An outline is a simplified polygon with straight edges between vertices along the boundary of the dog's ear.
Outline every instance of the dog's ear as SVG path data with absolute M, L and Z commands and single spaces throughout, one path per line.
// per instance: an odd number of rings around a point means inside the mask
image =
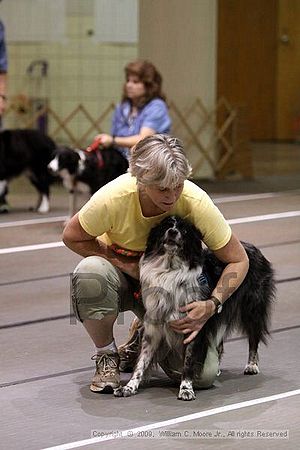
M 156 226 L 157 227 L 152 228 L 148 236 L 146 248 L 144 254 L 146 256 L 157 251 L 162 244 L 161 237 L 161 232 L 160 227 Z
M 187 261 L 190 263 L 190 268 L 192 268 L 203 264 L 204 255 L 203 254 L 202 240 L 202 236 L 201 232 L 197 229 L 195 225 L 188 221 L 186 221 L 185 228 L 185 232 L 183 246 L 183 251 Z

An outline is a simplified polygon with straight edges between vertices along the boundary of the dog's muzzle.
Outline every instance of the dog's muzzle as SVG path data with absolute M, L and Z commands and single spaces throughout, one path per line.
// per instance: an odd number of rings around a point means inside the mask
M 56 156 L 55 158 L 51 160 L 47 167 L 54 173 L 57 173 L 59 169 L 58 159 Z
M 181 233 L 176 229 L 174 228 L 169 228 L 166 232 L 164 238 L 164 247 L 168 250 L 174 250 L 179 247 L 181 247 L 182 239 Z

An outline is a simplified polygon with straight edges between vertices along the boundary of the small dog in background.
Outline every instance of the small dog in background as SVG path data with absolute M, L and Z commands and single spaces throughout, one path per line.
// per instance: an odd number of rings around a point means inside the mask
M 87 192 L 91 195 L 97 191 L 101 187 L 126 172 L 128 165 L 127 160 L 122 156 L 120 152 L 113 147 L 101 150 L 97 149 L 91 152 L 76 149 L 72 149 L 68 147 L 59 147 L 53 160 L 49 163 L 48 167 L 53 173 L 57 174 L 61 177 L 63 184 L 70 194 L 69 211 L 70 216 L 74 215 L 77 211 L 77 194 Z
M 168 322 L 183 317 L 178 308 L 196 300 L 204 300 L 209 298 L 220 277 L 225 265 L 217 259 L 209 249 L 203 250 L 201 235 L 198 229 L 188 221 L 176 216 L 169 216 L 151 230 L 145 251 L 140 263 L 140 275 L 142 299 L 146 310 L 144 318 L 144 329 L 140 354 L 131 379 L 126 385 L 115 390 L 113 395 L 127 397 L 135 394 L 149 367 L 162 361 L 169 352 L 174 352 L 182 361 L 182 375 L 178 398 L 182 400 L 195 400 L 193 381 L 195 368 L 203 367 L 209 347 L 222 348 L 224 340 L 235 328 L 247 335 L 249 342 L 249 358 L 243 373 L 251 375 L 259 373 L 258 362 L 258 346 L 261 341 L 265 343 L 269 332 L 268 327 L 272 303 L 275 293 L 274 275 L 271 265 L 256 247 L 247 243 L 243 243 L 250 262 L 248 274 L 242 284 L 224 304 L 221 312 L 216 314 L 209 319 L 193 341 L 187 345 L 183 345 L 184 338 L 169 327 Z
M 8 193 L 8 184 L 10 180 L 25 173 L 38 192 L 39 196 L 37 206 L 32 210 L 42 213 L 46 213 L 50 210 L 49 203 L 49 197 L 50 185 L 54 180 L 47 166 L 54 156 L 56 145 L 52 139 L 40 131 L 33 129 L 12 129 L 0 131 L 0 212 L 4 213 L 9 210 L 6 198 Z

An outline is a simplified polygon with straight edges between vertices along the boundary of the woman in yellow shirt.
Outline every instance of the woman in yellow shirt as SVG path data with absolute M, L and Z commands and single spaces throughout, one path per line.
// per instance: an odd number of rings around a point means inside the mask
M 139 257 L 145 248 L 147 237 L 151 228 L 167 216 L 175 214 L 188 219 L 200 230 L 204 242 L 226 266 L 212 294 L 223 304 L 240 285 L 248 272 L 248 258 L 244 249 L 219 210 L 203 190 L 187 179 L 191 173 L 191 168 L 185 155 L 180 141 L 176 138 L 166 135 L 155 134 L 142 140 L 133 148 L 129 163 L 129 173 L 123 175 L 100 189 L 69 222 L 64 231 L 63 238 L 64 242 L 71 250 L 84 257 L 74 271 L 72 296 L 75 315 L 83 324 L 94 343 L 96 348 L 96 371 L 89 389 L 95 392 L 109 392 L 120 385 L 119 358 L 113 335 L 113 326 L 120 311 L 132 310 L 141 320 L 144 312 L 143 305 L 134 299 L 134 292 L 138 291 L 139 267 Z M 193 303 L 193 308 L 187 312 L 184 320 L 172 322 L 171 326 L 179 333 L 185 333 L 186 327 L 191 331 L 184 341 L 192 340 L 206 322 L 215 312 L 215 302 L 209 300 Z M 208 355 L 202 375 L 204 388 L 211 385 L 217 373 L 217 363 L 218 355 L 215 348 Z M 223 282 L 227 272 L 235 272 L 237 276 L 229 286 Z

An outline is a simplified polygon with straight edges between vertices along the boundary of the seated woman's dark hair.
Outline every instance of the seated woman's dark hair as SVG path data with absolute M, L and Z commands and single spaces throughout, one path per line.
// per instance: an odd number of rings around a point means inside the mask
M 127 64 L 125 68 L 126 81 L 131 74 L 138 77 L 140 81 L 144 84 L 145 88 L 145 94 L 141 102 L 140 106 L 144 105 L 154 98 L 159 98 L 166 101 L 166 98 L 162 91 L 162 77 L 154 65 L 150 62 L 146 60 L 137 60 Z M 126 83 L 124 84 L 123 92 L 122 101 L 128 100 L 126 93 Z

